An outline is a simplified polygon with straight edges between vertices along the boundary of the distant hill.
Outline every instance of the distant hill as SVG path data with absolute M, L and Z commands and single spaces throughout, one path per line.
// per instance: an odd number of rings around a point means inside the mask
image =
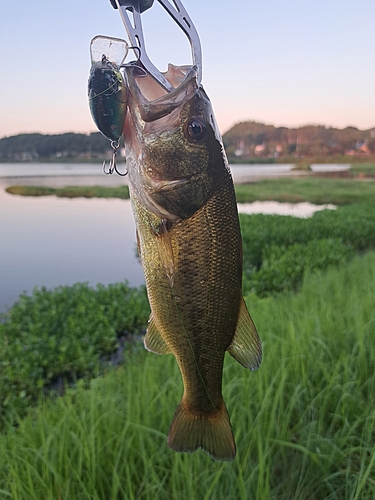
M 343 156 L 361 158 L 369 157 L 375 162 L 375 128 L 367 130 L 360 130 L 354 127 L 348 127 L 344 129 L 312 125 L 296 128 L 278 127 L 255 122 L 250 121 L 238 123 L 223 135 L 224 144 L 230 162 L 286 161 L 291 162 L 299 158 L 311 158 L 332 159 Z M 45 160 L 68 161 L 91 161 L 105 157 L 110 149 L 110 143 L 100 132 L 88 134 L 67 133 L 52 135 L 46 135 L 37 133 L 16 135 L 0 139 L 0 161 L 6 162 L 13 161 L 41 161 Z
M 223 135 L 223 139 L 228 158 L 232 161 L 248 161 L 253 159 L 272 158 L 330 157 L 342 155 L 355 156 L 370 156 L 375 154 L 375 128 L 367 130 L 360 130 L 354 127 L 348 127 L 344 129 L 339 129 L 317 125 L 310 125 L 297 128 L 277 127 L 250 121 L 238 123 Z
M 48 159 L 65 160 L 86 160 L 102 158 L 110 147 L 110 143 L 100 132 L 88 134 L 67 133 L 54 135 L 45 135 L 37 133 L 29 134 L 23 134 L 7 137 L 0 139 L 0 161 L 38 161 Z

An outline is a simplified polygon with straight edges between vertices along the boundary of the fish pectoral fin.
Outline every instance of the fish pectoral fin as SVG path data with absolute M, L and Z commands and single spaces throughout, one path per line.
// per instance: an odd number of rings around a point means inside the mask
M 159 331 L 156 326 L 152 316 L 151 316 L 144 341 L 144 345 L 146 349 L 154 353 L 159 354 L 166 354 L 171 353 L 169 348 L 163 339 Z
M 227 350 L 236 360 L 246 368 L 253 370 L 258 369 L 262 358 L 262 349 L 259 337 L 255 326 L 250 316 L 243 298 L 242 297 L 240 308 L 236 331 L 232 342 Z
M 173 287 L 174 273 L 174 259 L 171 238 L 169 232 L 170 228 L 169 220 L 163 219 L 157 229 L 152 231 L 155 236 L 155 241 L 156 241 L 160 259 L 163 265 L 166 275 L 168 278 L 171 287 Z

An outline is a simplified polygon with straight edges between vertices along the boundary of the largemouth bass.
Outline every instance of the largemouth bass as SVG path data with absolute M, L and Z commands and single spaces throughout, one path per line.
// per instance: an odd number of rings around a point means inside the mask
M 152 313 L 144 341 L 146 349 L 159 354 L 173 353 L 183 377 L 184 393 L 169 430 L 168 445 L 176 451 L 191 452 L 201 448 L 216 460 L 232 460 L 237 452 L 228 414 L 222 395 L 222 377 L 224 357 L 226 350 L 244 366 L 253 370 L 257 369 L 261 361 L 261 346 L 255 327 L 244 302 L 241 291 L 242 261 L 241 237 L 233 183 L 209 98 L 197 81 L 196 66 L 177 67 L 170 65 L 166 77 L 176 89 L 167 94 L 156 82 L 136 67 L 125 67 L 128 92 L 128 110 L 124 133 L 131 200 L 136 223 L 139 251 Z

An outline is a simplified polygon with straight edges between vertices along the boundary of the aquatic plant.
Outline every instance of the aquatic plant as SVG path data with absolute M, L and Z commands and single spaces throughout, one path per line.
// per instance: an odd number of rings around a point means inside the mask
M 315 213 L 310 219 L 300 219 L 289 216 L 267 215 L 260 214 L 248 215 L 240 215 L 241 228 L 244 250 L 244 281 L 243 286 L 245 291 L 255 290 L 259 295 L 265 295 L 276 292 L 295 289 L 301 284 L 304 273 L 308 270 L 323 270 L 332 265 L 337 265 L 345 261 L 356 253 L 362 253 L 367 250 L 375 249 L 375 203 L 362 203 L 340 207 L 336 210 L 326 210 Z
M 90 378 L 101 373 L 104 365 L 99 366 L 99 359 L 109 355 L 116 350 L 119 338 L 127 333 L 140 333 L 147 323 L 149 308 L 144 288 L 138 289 L 132 288 L 125 282 L 107 286 L 99 285 L 94 289 L 83 282 L 70 286 L 58 287 L 52 290 L 36 288 L 31 296 L 23 295 L 3 317 L 3 321 L 0 325 L 0 420 L 8 418 L 10 414 L 18 413 L 22 414 L 39 396 L 59 382 L 59 386 L 64 385 L 64 380 L 74 381 L 78 378 Z

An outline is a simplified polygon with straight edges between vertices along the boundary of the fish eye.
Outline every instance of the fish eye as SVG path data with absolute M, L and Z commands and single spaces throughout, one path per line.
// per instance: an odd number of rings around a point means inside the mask
M 199 140 L 203 138 L 205 136 L 206 132 L 206 126 L 203 120 L 199 117 L 194 117 L 196 118 L 193 118 L 188 122 L 187 129 L 188 134 L 191 138 L 195 140 Z

